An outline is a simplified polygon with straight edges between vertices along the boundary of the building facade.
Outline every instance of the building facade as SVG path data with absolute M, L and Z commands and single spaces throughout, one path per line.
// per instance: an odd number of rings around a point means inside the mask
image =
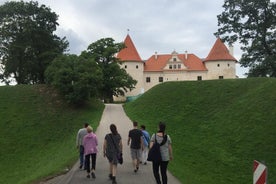
M 201 59 L 195 55 L 187 52 L 180 54 L 174 51 L 170 54 L 158 54 L 156 53 L 147 60 L 143 61 L 140 56 L 130 36 L 128 34 L 124 41 L 126 48 L 122 49 L 116 56 L 122 61 L 122 66 L 137 82 L 135 89 L 126 93 L 125 96 L 117 97 L 113 100 L 118 101 L 124 101 L 139 96 L 153 87 L 161 83 L 169 81 L 190 81 L 203 80 L 226 79 L 231 79 L 236 78 L 236 60 L 229 51 L 220 38 L 217 39 L 210 51 L 208 55 L 205 59 Z

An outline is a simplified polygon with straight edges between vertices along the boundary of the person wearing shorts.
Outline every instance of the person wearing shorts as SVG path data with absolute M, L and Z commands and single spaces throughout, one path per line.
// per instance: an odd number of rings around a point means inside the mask
M 143 147 L 143 134 L 141 130 L 139 129 L 138 128 L 138 122 L 134 121 L 133 124 L 133 129 L 129 131 L 128 140 L 128 145 L 130 145 L 131 156 L 132 158 L 134 170 L 135 174 L 139 169 L 139 165 L 142 151 Z

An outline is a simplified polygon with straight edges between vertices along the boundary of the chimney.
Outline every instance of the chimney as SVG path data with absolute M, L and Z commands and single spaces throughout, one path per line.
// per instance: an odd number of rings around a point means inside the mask
M 155 54 L 155 60 L 157 60 L 158 56 L 156 51 Z
M 186 49 L 185 54 L 185 58 L 187 61 L 188 55 L 188 53 Z
M 232 44 L 231 45 L 230 43 L 229 47 L 228 51 L 229 49 L 229 54 L 233 56 L 234 56 L 234 48 Z

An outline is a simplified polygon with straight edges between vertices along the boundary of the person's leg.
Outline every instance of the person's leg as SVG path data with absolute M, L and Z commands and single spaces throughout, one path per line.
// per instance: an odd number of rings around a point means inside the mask
M 85 156 L 85 165 L 87 172 L 87 176 L 89 179 L 90 175 L 90 154 L 86 155 Z
M 92 154 L 91 153 L 92 163 L 92 174 L 91 172 L 92 178 L 96 178 L 95 174 L 96 162 L 96 153 Z
M 81 144 L 79 148 L 79 154 L 80 164 L 79 168 L 81 169 L 84 165 L 85 164 L 84 161 L 84 148 Z
M 169 162 L 167 161 L 162 161 L 160 167 L 161 165 L 161 170 L 162 184 L 167 184 L 167 167 Z
M 157 184 L 161 184 L 160 175 L 159 174 L 159 170 L 160 162 L 152 162 L 152 167 L 154 176 L 157 183 Z
M 117 168 L 117 164 L 112 164 L 112 184 L 117 184 L 116 180 Z
M 113 173 L 113 166 L 112 162 L 109 162 L 109 171 L 110 175 L 109 173 L 109 178 L 112 179 Z

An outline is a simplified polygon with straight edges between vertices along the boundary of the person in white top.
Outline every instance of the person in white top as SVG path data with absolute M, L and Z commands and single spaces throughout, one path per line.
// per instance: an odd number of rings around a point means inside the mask
M 84 137 L 87 133 L 87 128 L 89 125 L 88 123 L 84 123 L 84 127 L 78 130 L 78 131 L 76 139 L 76 145 L 78 150 L 79 148 L 79 155 L 80 165 L 79 167 L 81 170 L 84 165 L 84 154 L 83 139 Z

